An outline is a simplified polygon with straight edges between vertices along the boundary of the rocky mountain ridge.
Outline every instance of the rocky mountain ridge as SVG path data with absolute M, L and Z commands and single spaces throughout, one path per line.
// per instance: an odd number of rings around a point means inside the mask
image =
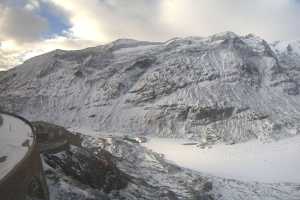
M 300 97 L 299 93 L 300 75 L 300 63 L 299 42 L 288 43 L 280 42 L 269 44 L 264 40 L 254 35 L 239 36 L 231 32 L 226 32 L 204 38 L 198 37 L 176 38 L 163 43 L 145 42 L 127 39 L 118 40 L 106 45 L 75 51 L 69 51 L 57 50 L 31 59 L 0 76 L 0 105 L 2 109 L 17 113 L 31 120 L 42 120 L 72 128 L 85 129 L 109 133 L 155 135 L 170 137 L 194 137 L 204 142 L 242 142 L 254 138 L 265 140 L 276 139 L 300 133 Z

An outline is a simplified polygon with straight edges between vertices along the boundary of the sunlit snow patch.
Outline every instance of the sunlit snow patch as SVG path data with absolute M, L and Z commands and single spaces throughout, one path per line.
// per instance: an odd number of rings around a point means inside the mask
M 181 166 L 217 176 L 241 180 L 248 181 L 254 181 L 274 183 L 275 182 L 300 182 L 300 161 L 299 157 L 300 149 L 300 136 L 296 136 L 291 138 L 286 139 L 275 142 L 264 144 L 256 140 L 245 143 L 231 145 L 219 144 L 212 147 L 213 148 L 202 149 L 194 145 L 182 145 L 185 143 L 190 141 L 179 139 L 171 139 L 153 138 L 143 145 L 159 153 L 164 154 L 167 159 L 176 163 Z

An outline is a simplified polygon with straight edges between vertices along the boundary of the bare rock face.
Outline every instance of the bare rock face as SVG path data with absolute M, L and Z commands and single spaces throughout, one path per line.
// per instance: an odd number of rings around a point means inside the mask
M 114 200 L 125 199 L 137 200 L 142 199 L 148 200 L 157 199 L 173 200 L 182 199 L 199 199 L 204 198 L 213 199 L 214 195 L 211 192 L 213 187 L 212 183 L 201 175 L 190 170 L 183 169 L 175 165 L 166 162 L 162 156 L 149 150 L 137 143 L 122 137 L 112 137 L 106 138 L 95 136 L 88 136 L 80 135 L 81 141 L 79 146 L 69 141 L 67 148 L 63 149 L 57 147 L 56 151 L 52 147 L 51 151 L 44 151 L 42 155 L 44 167 L 44 171 L 47 181 L 50 193 L 50 199 L 61 200 L 71 199 L 82 200 L 86 199 L 95 200 L 116 199 Z M 42 130 L 50 130 L 49 134 L 56 128 L 62 129 L 58 126 L 46 123 L 38 122 L 35 126 L 43 126 Z M 53 136 L 59 138 L 63 137 L 67 138 L 70 133 L 64 130 L 60 135 Z M 51 142 L 56 141 L 52 137 Z M 45 145 L 44 141 L 41 145 Z
M 129 176 L 121 172 L 116 166 L 112 160 L 112 156 L 107 152 L 103 151 L 99 156 L 96 156 L 87 151 L 82 148 L 76 147 L 72 147 L 71 149 L 55 154 L 45 154 L 44 159 L 47 164 L 57 170 L 61 170 L 65 175 L 69 176 L 83 184 L 87 185 L 95 189 L 103 191 L 107 193 L 113 190 L 118 190 L 122 189 L 126 187 L 129 179 Z
M 174 137 L 192 137 L 205 141 L 213 138 L 214 142 L 226 142 L 230 141 L 239 142 L 255 138 L 263 140 L 278 139 L 299 133 L 300 127 L 300 97 L 299 90 L 300 72 L 299 68 L 300 58 L 299 43 L 280 43 L 269 44 L 263 40 L 253 35 L 239 36 L 230 32 L 203 38 L 191 37 L 180 39 L 174 39 L 164 43 L 154 43 L 131 40 L 118 40 L 106 45 L 75 51 L 67 51 L 57 50 L 31 59 L 0 76 L 0 105 L 3 109 L 14 112 L 33 120 L 42 120 L 69 127 L 130 134 L 146 134 Z
M 57 183 L 51 183 L 54 177 L 59 178 L 56 176 L 66 176 L 73 180 L 90 189 L 95 190 L 95 194 L 100 194 L 99 198 L 102 197 L 106 197 L 105 193 L 109 193 L 113 190 L 120 190 L 126 188 L 130 177 L 119 170 L 115 164 L 113 156 L 107 151 L 103 149 L 98 149 L 102 152 L 96 155 L 90 150 L 81 146 L 83 136 L 78 133 L 74 133 L 70 132 L 63 127 L 41 121 L 39 122 L 31 122 L 35 130 L 40 151 L 41 151 L 44 162 L 46 166 L 45 174 L 49 180 L 51 187 L 59 187 L 61 191 L 62 197 L 58 195 L 53 199 L 60 198 L 70 198 L 81 199 L 80 194 L 76 193 L 69 193 L 61 186 Z M 92 191 L 90 195 L 92 198 L 94 194 Z M 80 186 L 72 186 L 76 188 Z

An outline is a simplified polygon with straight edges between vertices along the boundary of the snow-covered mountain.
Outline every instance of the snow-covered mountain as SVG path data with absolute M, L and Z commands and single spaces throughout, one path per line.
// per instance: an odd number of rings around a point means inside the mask
M 31 59 L 19 66 L 5 73 L 0 75 L 0 106 L 4 109 L 21 115 L 32 120 L 42 120 L 69 127 L 99 131 L 138 134 L 147 134 L 174 137 L 192 137 L 200 139 L 204 142 L 240 142 L 255 138 L 263 140 L 276 139 L 300 133 L 300 42 L 277 42 L 269 45 L 265 40 L 253 35 L 239 36 L 231 32 L 226 32 L 203 38 L 199 37 L 178 38 L 162 43 L 147 42 L 128 39 L 121 39 L 105 45 L 74 51 L 57 50 Z

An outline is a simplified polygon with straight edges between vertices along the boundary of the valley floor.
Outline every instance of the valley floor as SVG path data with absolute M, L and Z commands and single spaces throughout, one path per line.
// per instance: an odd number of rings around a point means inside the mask
M 103 148 L 114 157 L 117 168 L 132 179 L 125 189 L 118 191 L 117 197 L 115 193 L 106 194 L 109 199 L 145 199 L 149 200 L 158 199 L 166 195 L 170 197 L 165 199 L 180 199 L 184 200 L 203 199 L 228 200 L 300 200 L 300 179 L 299 175 L 300 163 L 298 156 L 300 151 L 300 135 L 275 142 L 263 144 L 256 140 L 240 144 L 228 145 L 219 144 L 209 148 L 205 149 L 192 145 L 193 141 L 181 139 L 149 138 L 147 142 L 141 145 L 133 140 L 124 139 L 123 134 L 116 133 L 112 136 L 108 133 L 99 133 L 84 131 L 82 150 L 90 152 L 90 159 L 101 157 Z M 59 185 L 52 176 L 48 177 L 53 200 L 65 199 L 77 194 L 78 199 L 86 199 L 86 195 L 92 196 L 100 191 L 91 190 L 87 192 L 86 188 L 77 185 L 75 180 L 65 181 L 65 175 L 56 169 L 51 169 L 53 176 L 59 179 Z M 66 155 L 76 155 L 75 148 L 71 148 Z M 60 160 L 64 158 L 61 154 L 54 155 Z M 101 199 L 99 196 L 91 199 Z M 83 171 L 88 168 L 82 167 Z
M 264 144 L 257 140 L 255 140 L 244 143 L 232 145 L 219 144 L 212 147 L 213 148 L 202 149 L 194 145 L 182 145 L 191 141 L 179 139 L 151 138 L 144 146 L 164 155 L 167 160 L 174 162 L 180 166 L 215 176 L 244 181 L 253 181 L 269 183 L 287 182 L 296 183 L 300 183 L 300 175 L 299 171 L 300 167 L 300 161 L 299 157 L 300 149 L 300 136 L 297 136 Z

